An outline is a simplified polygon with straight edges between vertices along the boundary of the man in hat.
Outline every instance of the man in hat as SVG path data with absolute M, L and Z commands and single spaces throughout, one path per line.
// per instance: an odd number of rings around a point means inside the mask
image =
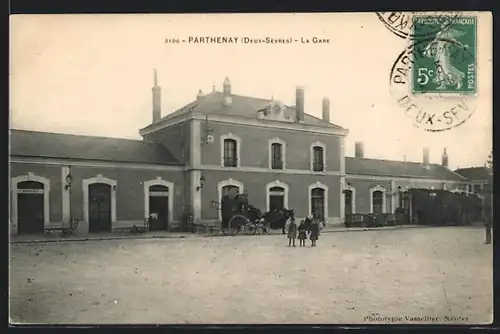
M 492 225 L 493 221 L 492 212 L 492 194 L 488 192 L 487 192 L 483 202 L 484 203 L 483 208 L 483 217 L 485 229 L 485 244 L 491 244 L 492 234 Z

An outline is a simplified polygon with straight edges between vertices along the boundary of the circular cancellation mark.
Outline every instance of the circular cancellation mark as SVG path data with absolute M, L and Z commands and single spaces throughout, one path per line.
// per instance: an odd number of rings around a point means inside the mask
M 478 100 L 476 94 L 477 88 L 476 40 L 469 37 L 475 34 L 475 27 L 476 21 L 474 17 L 468 17 L 455 21 L 454 25 L 446 26 L 440 22 L 436 25 L 442 29 L 429 34 L 429 38 L 416 40 L 408 40 L 409 46 L 398 55 L 390 71 L 390 93 L 397 103 L 412 120 L 414 126 L 427 131 L 435 132 L 449 130 L 462 124 L 470 118 L 476 109 Z M 428 25 L 429 19 L 423 22 Z M 461 26 L 456 25 L 459 21 Z
M 390 71 L 390 93 L 400 107 L 402 107 L 406 116 L 411 118 L 414 126 L 431 132 L 445 131 L 461 125 L 471 117 L 477 106 L 477 97 L 466 95 L 457 95 L 445 93 L 428 93 L 422 90 L 420 94 L 412 94 L 412 69 L 413 65 L 420 55 L 415 50 L 414 46 L 410 46 L 399 54 Z

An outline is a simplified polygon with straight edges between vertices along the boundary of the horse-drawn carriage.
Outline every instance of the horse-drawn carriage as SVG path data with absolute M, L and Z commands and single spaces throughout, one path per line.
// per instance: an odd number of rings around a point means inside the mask
M 263 214 L 262 215 L 261 210 L 253 206 L 248 203 L 248 194 L 245 193 L 241 194 L 237 193 L 230 193 L 222 197 L 221 202 L 212 202 L 214 207 L 221 211 L 222 220 L 221 225 L 221 232 L 225 235 L 235 235 L 242 231 L 248 234 L 255 234 L 259 231 L 265 234 L 270 229 L 281 229 L 283 234 L 285 233 L 285 226 L 288 219 L 293 216 L 293 210 L 272 210 Z
M 428 225 L 466 225 L 472 222 L 482 220 L 483 200 L 479 195 L 471 193 L 459 192 L 455 192 L 443 190 L 412 189 L 411 193 L 412 197 L 412 222 L 417 224 Z

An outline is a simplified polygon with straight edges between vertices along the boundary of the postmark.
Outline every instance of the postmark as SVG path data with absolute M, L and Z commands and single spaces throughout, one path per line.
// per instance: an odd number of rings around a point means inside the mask
M 443 26 L 448 26 L 461 16 L 461 12 L 427 12 L 427 15 L 432 17 L 439 22 L 439 27 L 435 27 L 436 30 L 414 31 L 414 22 L 413 17 L 421 13 L 415 12 L 376 12 L 377 16 L 387 29 L 397 36 L 404 39 L 413 39 L 415 40 L 428 38 L 428 34 L 434 34 L 441 30 Z
M 441 25 L 429 15 L 423 17 L 414 17 L 414 29 L 420 29 L 422 34 L 427 34 L 429 38 L 418 40 L 409 40 L 408 47 L 399 54 L 390 71 L 390 92 L 395 101 L 403 110 L 406 116 L 411 118 L 413 125 L 424 130 L 434 132 L 448 130 L 463 124 L 472 116 L 477 106 L 476 31 L 477 18 L 472 16 L 461 17 L 449 25 Z M 441 29 L 435 33 L 438 24 Z
M 413 23 L 414 35 L 428 36 L 428 38 L 415 46 L 416 52 L 424 56 L 416 58 L 412 70 L 412 91 L 416 94 L 442 93 L 475 94 L 477 87 L 477 64 L 476 60 L 477 30 L 477 18 L 473 16 L 462 16 L 456 19 L 448 25 L 444 25 L 433 16 L 414 16 Z

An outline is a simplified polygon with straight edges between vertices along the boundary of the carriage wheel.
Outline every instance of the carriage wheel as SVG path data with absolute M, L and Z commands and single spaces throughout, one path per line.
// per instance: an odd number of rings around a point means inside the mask
M 252 222 L 245 225 L 245 230 L 246 234 L 251 235 L 255 235 L 257 231 L 257 226 L 256 224 Z
M 221 233 L 225 236 L 229 234 L 229 229 L 225 227 L 224 228 L 222 223 L 221 222 L 221 227 L 220 229 Z
M 239 233 L 240 229 L 247 224 L 248 224 L 249 221 L 248 220 L 245 216 L 241 215 L 235 215 L 229 220 L 229 224 L 231 231 L 231 235 L 235 235 Z

